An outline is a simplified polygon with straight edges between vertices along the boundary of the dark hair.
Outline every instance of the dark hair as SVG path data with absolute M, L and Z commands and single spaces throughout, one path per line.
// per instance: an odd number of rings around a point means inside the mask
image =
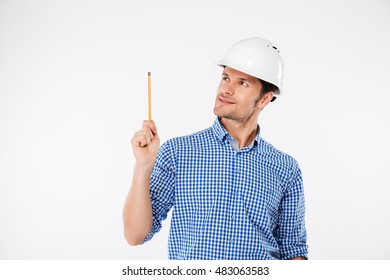
M 280 93 L 280 91 L 278 87 L 270 83 L 260 79 L 258 79 L 260 82 L 262 86 L 262 89 L 260 93 L 260 97 L 261 97 L 265 94 L 272 91 L 273 93 L 278 94 Z M 276 98 L 274 95 L 271 101 L 272 103 Z

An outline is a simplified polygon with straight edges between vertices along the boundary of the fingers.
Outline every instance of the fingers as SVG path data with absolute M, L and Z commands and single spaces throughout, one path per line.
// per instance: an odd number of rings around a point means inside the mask
M 147 120 L 143 121 L 143 126 L 145 126 L 149 127 L 150 131 L 154 134 L 157 134 L 157 128 L 154 122 L 155 121 L 145 121 Z
M 148 145 L 153 139 L 157 133 L 157 129 L 153 121 L 144 121 L 141 129 L 134 134 L 134 136 L 131 143 L 137 147 L 141 147 L 142 148 Z
M 141 129 L 135 133 L 133 138 L 132 141 L 133 145 L 134 145 L 137 147 L 144 147 L 148 145 L 151 141 L 152 140 L 151 133 L 146 129 Z

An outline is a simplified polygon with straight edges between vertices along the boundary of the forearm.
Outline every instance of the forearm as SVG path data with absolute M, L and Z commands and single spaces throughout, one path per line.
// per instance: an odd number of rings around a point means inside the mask
M 131 245 L 137 245 L 141 244 L 150 231 L 153 219 L 149 188 L 150 184 L 150 179 L 153 168 L 153 166 L 140 166 L 136 164 L 134 168 L 134 172 L 132 184 L 124 206 L 123 213 L 124 232 L 127 242 Z

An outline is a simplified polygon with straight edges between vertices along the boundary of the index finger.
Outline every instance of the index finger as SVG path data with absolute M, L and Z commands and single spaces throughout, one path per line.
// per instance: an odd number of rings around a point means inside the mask
M 143 123 L 143 125 L 149 127 L 149 128 L 153 134 L 153 135 L 157 134 L 157 128 L 154 122 L 155 121 L 150 121 L 144 120 Z

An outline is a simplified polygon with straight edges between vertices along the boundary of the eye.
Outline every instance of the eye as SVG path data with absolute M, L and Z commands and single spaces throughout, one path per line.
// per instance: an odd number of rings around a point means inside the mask
M 248 85 L 248 83 L 244 81 L 240 81 L 239 84 L 244 86 L 247 87 Z
M 230 81 L 229 77 L 225 76 L 223 76 L 222 79 L 224 81 Z

